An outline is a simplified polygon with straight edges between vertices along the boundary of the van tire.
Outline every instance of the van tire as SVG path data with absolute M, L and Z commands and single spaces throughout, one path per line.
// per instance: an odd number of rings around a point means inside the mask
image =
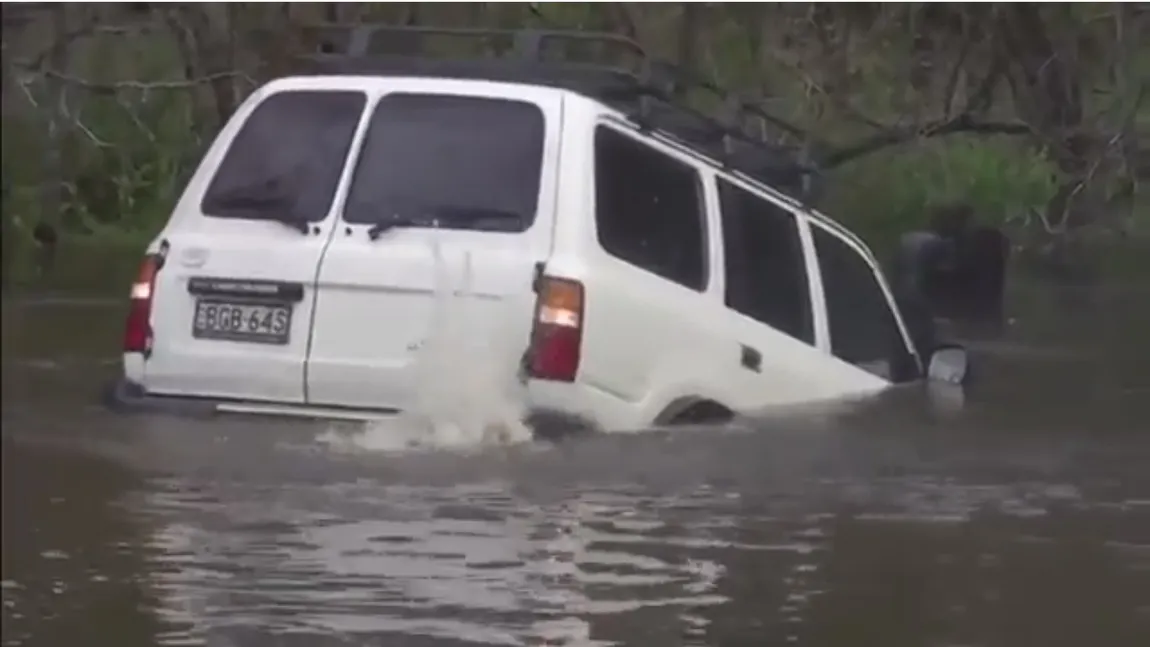
M 657 424 L 668 425 L 672 426 L 694 424 L 711 424 L 726 423 L 733 419 L 734 413 L 727 407 L 717 402 L 707 399 L 685 398 L 672 403 L 657 419 Z

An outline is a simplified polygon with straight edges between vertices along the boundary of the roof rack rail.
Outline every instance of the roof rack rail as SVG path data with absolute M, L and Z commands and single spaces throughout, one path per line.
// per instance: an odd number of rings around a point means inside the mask
M 798 199 L 804 198 L 807 176 L 818 173 L 818 166 L 801 161 L 797 150 L 769 143 L 748 135 L 741 126 L 749 116 L 761 119 L 795 135 L 802 131 L 762 109 L 748 99 L 667 62 L 652 58 L 638 42 L 618 34 L 567 30 L 462 28 L 379 24 L 314 23 L 302 26 L 302 41 L 315 52 L 301 57 L 308 73 L 335 74 L 371 74 L 435 76 L 529 83 L 563 88 L 583 94 L 618 109 L 643 129 L 658 131 L 729 168 L 756 179 Z M 437 57 L 427 50 L 432 38 L 470 42 L 488 56 Z M 569 60 L 571 46 L 603 51 L 612 49 L 633 64 Z M 689 92 L 705 92 L 715 97 L 723 107 L 720 116 L 709 115 L 683 104 L 680 97 Z M 565 53 L 554 46 L 565 44 L 570 48 Z

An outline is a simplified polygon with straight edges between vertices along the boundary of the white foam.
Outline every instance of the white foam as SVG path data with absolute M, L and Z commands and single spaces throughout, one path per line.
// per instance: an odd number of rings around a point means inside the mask
M 498 334 L 513 327 L 499 325 L 501 319 L 481 310 L 483 305 L 473 291 L 473 271 L 471 253 L 465 250 L 461 259 L 461 277 L 458 288 L 453 286 L 449 259 L 445 258 L 439 241 L 434 238 L 430 246 L 435 268 L 435 301 L 430 329 L 417 359 L 415 399 L 402 415 L 366 425 L 360 430 L 351 433 L 328 430 L 318 440 L 340 450 L 388 452 L 427 449 L 474 449 L 494 445 L 518 444 L 531 440 L 533 434 L 523 421 L 525 408 L 522 387 L 516 379 L 513 363 L 506 360 L 515 350 L 508 345 L 514 342 Z M 507 307 L 505 311 L 512 315 L 519 312 L 519 308 Z

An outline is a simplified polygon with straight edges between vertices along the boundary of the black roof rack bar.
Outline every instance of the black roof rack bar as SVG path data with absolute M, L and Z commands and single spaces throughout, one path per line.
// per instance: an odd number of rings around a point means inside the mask
M 669 63 L 651 58 L 640 44 L 620 34 L 548 29 L 505 29 L 364 24 L 315 23 L 303 26 L 305 43 L 314 44 L 318 53 L 301 57 L 318 73 L 339 73 L 437 76 L 519 82 L 560 87 L 584 94 L 620 110 L 643 129 L 658 130 L 718 162 L 793 195 L 801 195 L 802 176 L 818 172 L 818 166 L 800 162 L 794 150 L 765 142 L 746 133 L 744 120 L 754 116 L 795 135 L 802 131 L 772 115 L 749 99 Z M 632 65 L 555 58 L 548 46 L 554 43 L 601 45 L 632 59 Z M 437 37 L 486 45 L 488 57 L 442 58 L 427 53 L 427 40 Z M 683 92 L 703 91 L 717 98 L 723 107 L 719 116 L 708 115 L 677 100 Z
M 378 23 L 363 24 L 347 23 L 313 23 L 301 27 L 318 39 L 328 39 L 348 43 L 342 54 L 351 57 L 369 57 L 381 52 L 374 46 L 387 44 L 376 39 L 381 36 L 396 36 L 408 38 L 407 42 L 432 36 L 441 36 L 482 40 L 497 37 L 506 38 L 514 44 L 513 50 L 518 58 L 539 61 L 545 60 L 546 46 L 550 41 L 591 42 L 611 44 L 627 51 L 641 60 L 649 59 L 644 49 L 637 42 L 622 35 L 599 32 L 587 32 L 567 30 L 483 28 L 393 25 Z

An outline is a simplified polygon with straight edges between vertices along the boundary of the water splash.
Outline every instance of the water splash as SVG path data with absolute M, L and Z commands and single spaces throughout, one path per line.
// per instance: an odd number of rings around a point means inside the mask
M 505 360 L 514 354 L 513 340 L 499 333 L 514 327 L 502 325 L 502 317 L 491 312 L 492 305 L 474 290 L 474 272 L 471 252 L 464 250 L 461 259 L 461 276 L 458 286 L 453 285 L 451 267 L 436 236 L 429 245 L 434 261 L 435 297 L 428 337 L 418 353 L 413 405 L 395 418 L 370 423 L 351 435 L 330 430 L 318 439 L 337 449 L 356 451 L 407 451 L 423 449 L 475 449 L 497 445 L 512 445 L 531 441 L 532 433 L 524 422 L 525 407 L 522 387 L 516 379 L 514 363 Z M 500 310 L 512 317 L 519 309 L 500 303 Z

